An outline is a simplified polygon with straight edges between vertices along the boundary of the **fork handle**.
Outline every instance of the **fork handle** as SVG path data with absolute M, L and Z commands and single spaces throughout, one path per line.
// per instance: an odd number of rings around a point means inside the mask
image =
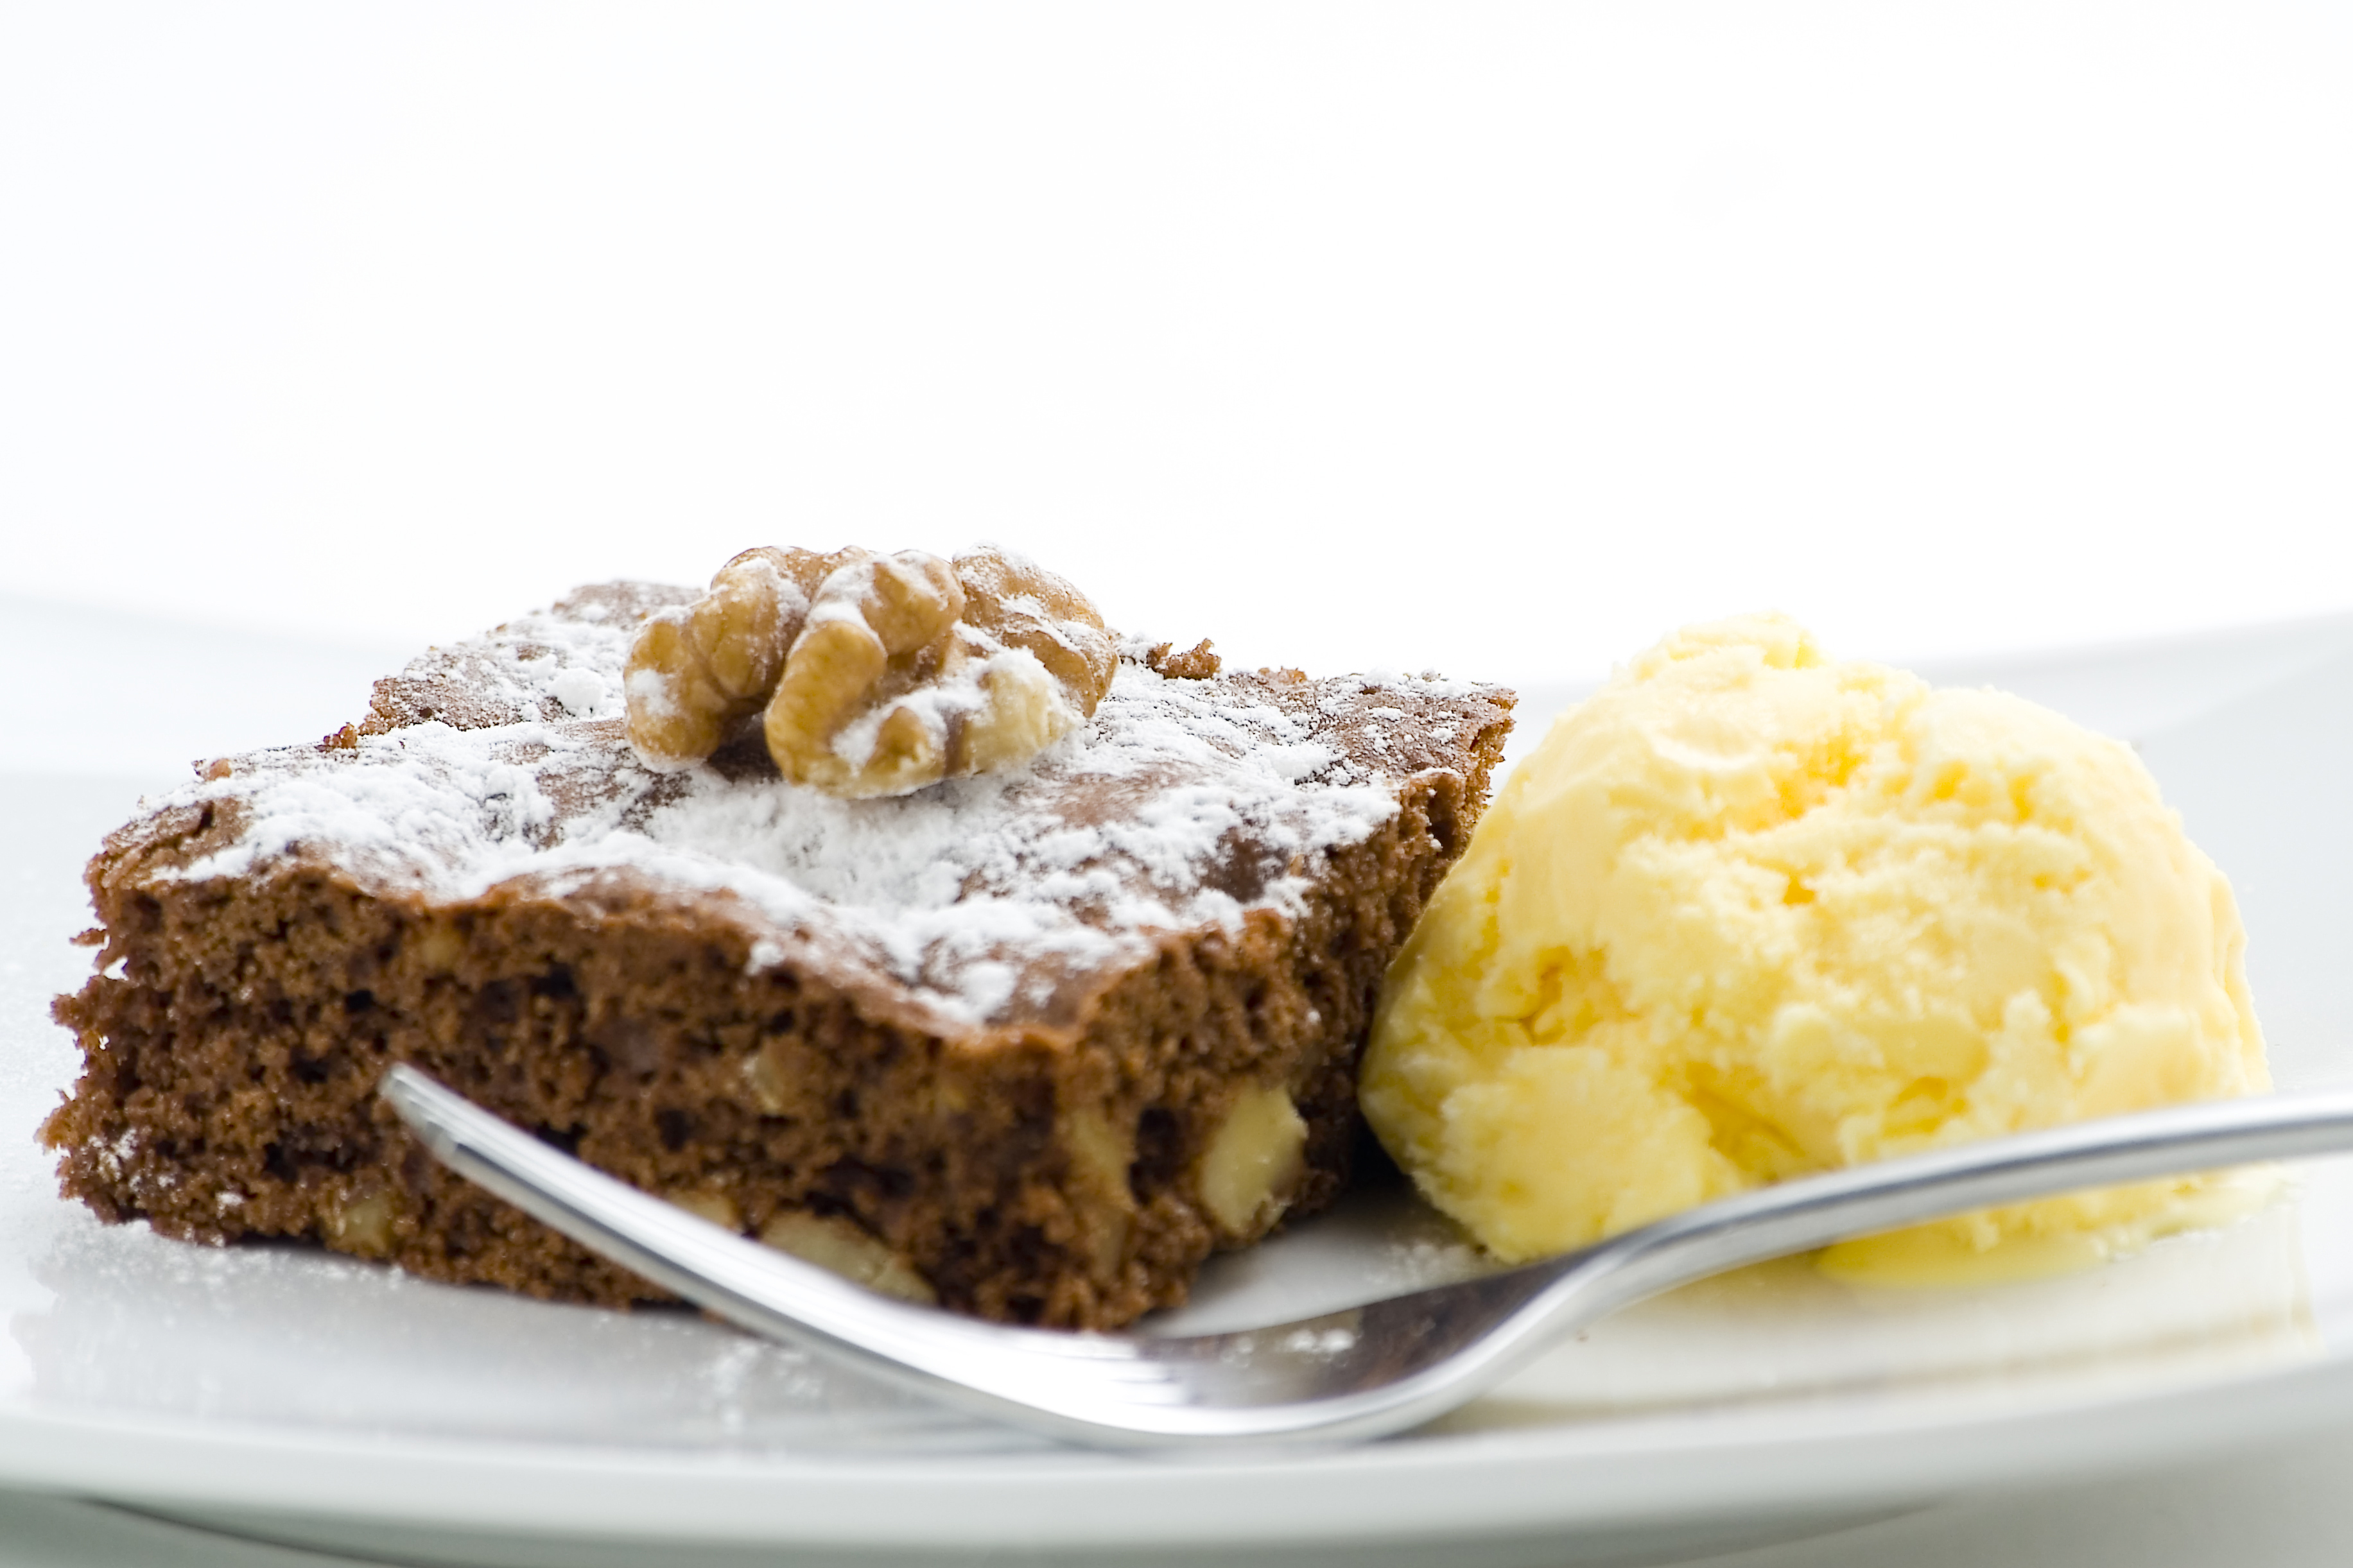
M 1616 1298 L 1632 1300 L 1725 1270 L 1864 1236 L 2003 1205 L 2092 1188 L 2256 1163 L 2353 1152 L 2353 1092 L 2319 1095 L 2273 1095 L 2187 1106 L 2082 1122 L 1779 1184 L 1681 1213 L 1607 1242 L 1585 1256 L 1595 1263 L 1609 1258 Z

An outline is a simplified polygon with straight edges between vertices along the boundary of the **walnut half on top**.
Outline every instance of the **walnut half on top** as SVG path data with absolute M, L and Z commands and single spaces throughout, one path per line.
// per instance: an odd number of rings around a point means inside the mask
M 705 759 L 740 726 L 760 714 L 770 754 L 786 778 L 847 798 L 902 795 L 944 779 L 1018 764 L 1087 721 L 1109 686 L 1116 662 L 1116 643 L 1092 605 L 1073 585 L 1018 557 L 987 545 L 948 560 L 915 550 L 886 555 L 852 547 L 829 553 L 768 546 L 744 552 L 725 564 L 701 600 L 649 617 L 631 649 L 625 671 L 628 739 L 649 766 L 677 770 Z

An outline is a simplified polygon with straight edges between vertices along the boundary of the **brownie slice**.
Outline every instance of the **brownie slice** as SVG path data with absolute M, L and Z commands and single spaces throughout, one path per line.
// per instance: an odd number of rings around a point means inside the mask
M 1012 774 L 953 781 L 896 800 L 841 801 L 785 784 L 754 742 L 681 774 L 642 768 L 622 738 L 620 667 L 637 622 L 691 592 L 627 584 L 593 587 L 379 681 L 369 715 L 321 743 L 222 760 L 111 837 L 89 867 L 98 973 L 55 1009 L 84 1046 L 86 1072 L 44 1130 L 69 1195 L 187 1240 L 301 1237 L 445 1280 L 491 1282 L 543 1297 L 621 1305 L 664 1296 L 439 1167 L 374 1095 L 385 1066 L 406 1060 L 580 1158 L 715 1220 L 887 1289 L 1004 1321 L 1107 1329 L 1183 1300 L 1202 1260 L 1326 1204 L 1341 1186 L 1356 1131 L 1354 1073 L 1382 973 L 1472 827 L 1509 725 L 1510 692 L 1440 679 L 1214 672 L 1214 659 L 1131 647 L 1091 727 Z

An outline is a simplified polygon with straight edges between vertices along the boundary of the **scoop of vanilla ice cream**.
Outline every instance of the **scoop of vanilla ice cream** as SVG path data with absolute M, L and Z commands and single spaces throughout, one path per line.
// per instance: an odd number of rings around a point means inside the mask
M 2025 700 L 1993 690 L 1932 689 L 1913 675 L 1869 663 L 1831 661 L 1793 622 L 1762 616 L 1695 627 L 1670 637 L 1563 718 L 1508 780 L 1391 970 L 1362 1075 L 1362 1103 L 1374 1129 L 1430 1198 L 1506 1260 L 1556 1253 L 1757 1184 L 2020 1130 L 2268 1088 L 2263 1045 L 2242 972 L 2242 931 L 2226 879 L 2190 843 L 2133 752 Z M 2144 1184 L 2001 1209 L 1845 1249 L 1867 1273 L 1873 1246 L 1894 1259 L 1925 1240 L 1965 1253 L 2053 1241 L 2112 1251 L 2195 1218 L 2212 1178 Z

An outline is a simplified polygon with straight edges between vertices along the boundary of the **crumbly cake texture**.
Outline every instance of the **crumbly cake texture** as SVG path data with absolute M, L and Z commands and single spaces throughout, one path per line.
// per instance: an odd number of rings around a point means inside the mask
M 593 1163 L 716 1220 L 902 1292 L 1000 1320 L 1103 1329 L 1182 1300 L 1203 1259 L 1327 1203 L 1342 1184 L 1357 1127 L 1354 1072 L 1383 973 L 1475 822 L 1509 725 L 1509 691 L 1428 678 L 1209 672 L 1201 654 L 1155 658 L 1132 644 L 1091 724 L 1024 768 L 881 800 L 840 800 L 785 783 L 754 735 L 684 773 L 642 767 L 623 738 L 622 663 L 638 623 L 691 591 L 622 583 L 592 587 L 380 680 L 367 718 L 318 744 L 222 760 L 111 837 L 89 867 L 98 973 L 56 1008 L 85 1048 L 85 1075 L 44 1128 L 68 1194 L 183 1239 L 301 1237 L 431 1277 L 618 1306 L 663 1295 L 439 1167 L 374 1094 L 385 1067 L 404 1060 Z

